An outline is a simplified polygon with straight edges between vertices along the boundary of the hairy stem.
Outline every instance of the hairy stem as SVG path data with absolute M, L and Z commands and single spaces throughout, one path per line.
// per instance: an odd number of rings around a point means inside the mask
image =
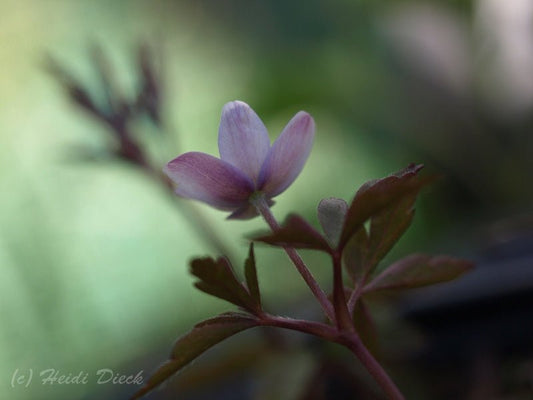
M 308 286 L 320 304 L 326 315 L 332 322 L 335 322 L 335 313 L 331 303 L 313 276 L 300 256 L 295 249 L 288 247 L 283 247 L 285 251 Z M 273 232 L 276 231 L 280 228 L 267 203 L 263 196 L 259 196 L 253 199 L 252 203 L 263 217 Z

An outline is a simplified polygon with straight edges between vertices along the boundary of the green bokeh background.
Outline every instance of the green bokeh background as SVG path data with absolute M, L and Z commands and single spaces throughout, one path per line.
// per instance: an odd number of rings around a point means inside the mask
M 158 168 L 181 152 L 195 150 L 217 155 L 216 139 L 221 107 L 228 101 L 241 98 L 260 114 L 274 139 L 292 115 L 302 108 L 313 115 L 317 124 L 316 143 L 306 167 L 294 185 L 279 197 L 273 210 L 280 220 L 290 211 L 298 211 L 316 223 L 314 210 L 320 199 L 333 196 L 350 199 L 360 184 L 406 166 L 411 161 L 427 163 L 434 172 L 451 173 L 451 180 L 423 197 L 414 227 L 396 254 L 413 250 L 473 251 L 468 244 L 458 242 L 472 221 L 487 221 L 495 210 L 522 210 L 529 197 L 517 195 L 524 175 L 514 175 L 515 183 L 497 179 L 480 194 L 468 184 L 476 179 L 456 177 L 465 164 L 457 164 L 448 150 L 441 159 L 416 142 L 417 138 L 401 136 L 410 124 L 394 125 L 408 117 L 395 108 L 403 93 L 397 86 L 403 77 L 378 30 L 380 20 L 407 2 L 310 1 L 306 2 L 114 1 L 0 1 L 0 249 L 0 389 L 9 399 L 87 398 L 110 389 L 86 385 L 44 387 L 35 382 L 28 387 L 9 387 L 14 370 L 38 372 L 49 367 L 72 373 L 108 368 L 127 373 L 143 368 L 148 372 L 167 356 L 159 350 L 169 348 L 174 338 L 197 321 L 227 308 L 222 302 L 194 291 L 186 263 L 194 256 L 212 254 L 212 249 L 193 230 L 160 184 L 129 165 L 115 162 L 89 162 L 79 158 L 80 147 L 98 152 L 110 144 L 105 128 L 69 102 L 59 84 L 45 69 L 47 57 L 52 56 L 102 99 L 103 95 L 88 52 L 93 43 L 100 44 L 112 63 L 118 83 L 126 96 L 133 93 L 136 83 L 134 55 L 139 43 L 148 43 L 158 57 L 164 79 L 164 136 L 146 121 L 132 128 L 148 145 Z M 264 294 L 273 308 L 281 309 L 310 295 L 280 251 L 258 247 L 259 273 Z M 261 221 L 225 221 L 225 214 L 197 205 L 241 260 L 247 251 L 246 235 L 264 227 Z M 317 255 L 305 253 L 312 269 L 326 288 L 329 284 L 328 272 Z M 448 2 L 459 18 L 470 19 L 470 2 Z M 515 158 L 504 166 L 511 171 L 522 170 Z M 482 139 L 479 153 L 486 151 Z

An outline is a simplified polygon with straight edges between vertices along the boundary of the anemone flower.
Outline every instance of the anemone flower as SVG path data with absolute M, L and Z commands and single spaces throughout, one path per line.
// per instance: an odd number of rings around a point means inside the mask
M 176 193 L 180 196 L 201 201 L 219 209 L 233 212 L 228 218 L 247 219 L 257 215 L 255 208 L 250 202 L 251 198 L 260 195 L 272 206 L 272 198 L 278 195 L 288 188 L 300 173 L 309 155 L 313 143 L 315 126 L 313 118 L 306 112 L 300 111 L 292 118 L 271 146 L 267 130 L 260 118 L 245 102 L 233 101 L 223 107 L 219 130 L 218 142 L 220 158 L 198 152 L 188 152 L 172 160 L 165 166 L 164 171 L 176 185 Z

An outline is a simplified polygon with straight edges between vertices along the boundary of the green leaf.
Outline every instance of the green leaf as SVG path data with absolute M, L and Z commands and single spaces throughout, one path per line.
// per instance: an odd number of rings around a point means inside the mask
M 424 166 L 411 164 L 407 168 L 385 178 L 368 182 L 361 187 L 356 194 L 347 212 L 338 248 L 342 250 L 351 238 L 363 225 L 367 220 L 399 201 L 406 196 L 411 196 L 434 179 L 430 178 L 418 179 L 417 174 Z
M 245 276 L 248 290 L 253 299 L 260 305 L 261 303 L 259 287 L 258 282 L 256 265 L 255 261 L 254 248 L 253 241 L 249 248 L 249 255 L 245 262 Z
M 319 250 L 329 253 L 332 251 L 326 239 L 301 217 L 292 213 L 287 218 L 280 228 L 274 232 L 269 234 L 254 238 L 253 240 L 270 244 L 276 246 L 296 248 L 301 248 Z
M 261 309 L 258 302 L 239 281 L 235 275 L 230 263 L 226 258 L 220 258 L 215 261 L 213 258 L 199 258 L 193 260 L 190 265 L 191 273 L 201 280 L 194 284 L 198 289 L 214 296 L 220 298 L 254 313 Z
M 432 256 L 420 254 L 415 254 L 398 261 L 390 266 L 377 276 L 368 284 L 363 289 L 364 293 L 388 290 L 399 290 L 420 287 L 452 280 L 458 277 L 469 270 L 473 267 L 473 263 L 466 260 L 445 256 Z
M 199 323 L 189 332 L 179 338 L 174 345 L 169 360 L 162 364 L 139 391 L 133 395 L 132 400 L 140 398 L 168 379 L 174 374 L 214 345 L 235 334 L 258 325 L 258 321 L 254 318 L 248 315 L 237 313 L 226 313 Z

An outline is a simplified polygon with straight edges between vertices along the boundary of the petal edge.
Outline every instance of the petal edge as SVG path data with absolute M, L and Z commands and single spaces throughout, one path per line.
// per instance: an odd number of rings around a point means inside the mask
M 265 192 L 269 197 L 273 197 L 281 193 L 289 186 L 290 186 L 300 173 L 310 153 L 314 139 L 315 125 L 313 118 L 306 112 L 300 111 L 291 119 L 271 148 L 263 164 L 258 182 L 259 189 Z
M 270 141 L 267 130 L 262 121 L 249 105 L 240 101 L 234 101 L 226 104 L 223 108 L 219 129 L 218 143 L 221 159 L 237 167 L 251 178 L 253 182 L 256 182 L 260 172 L 261 167 L 268 153 L 270 146 Z
M 254 187 L 250 179 L 242 172 L 230 164 L 208 154 L 197 152 L 188 152 L 167 163 L 163 170 L 177 186 L 175 192 L 182 197 L 198 200 L 220 209 L 231 210 L 238 208 L 247 203 L 248 198 L 253 191 Z

